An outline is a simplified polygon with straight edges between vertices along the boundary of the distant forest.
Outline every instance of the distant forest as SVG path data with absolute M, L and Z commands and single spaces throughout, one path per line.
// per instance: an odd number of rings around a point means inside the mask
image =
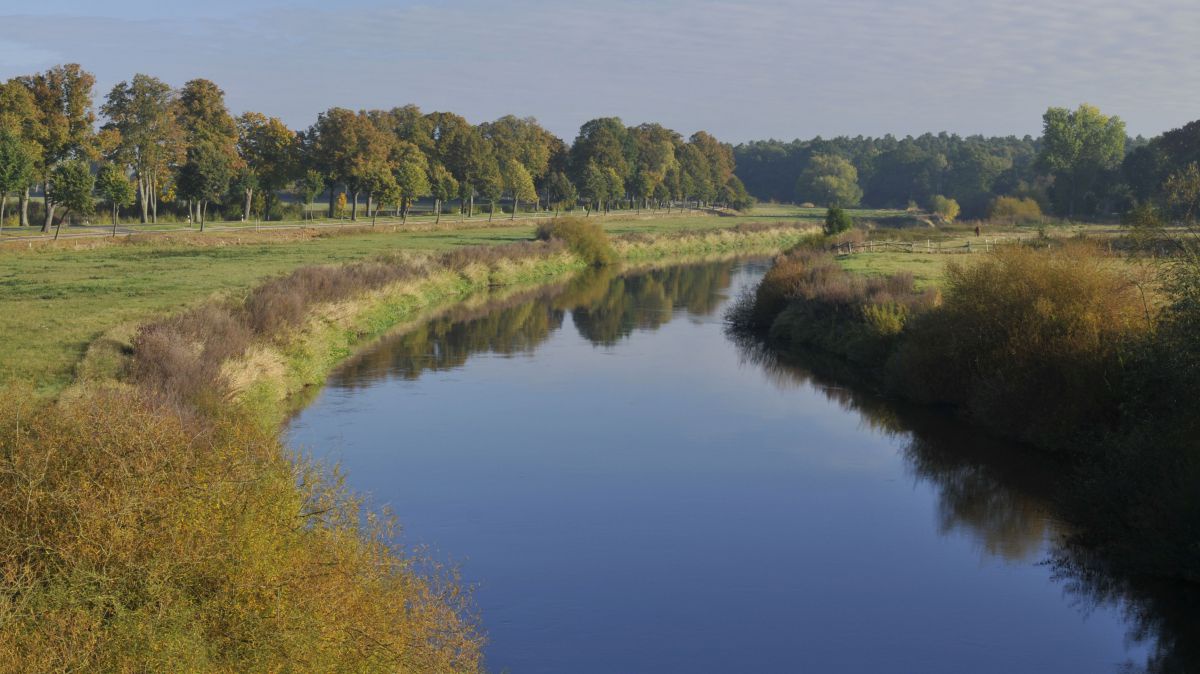
M 1086 104 L 1073 111 L 1053 107 L 1045 114 L 1043 137 L 1008 137 L 961 136 L 945 133 L 899 138 L 893 136 L 750 142 L 735 146 L 736 173 L 754 198 L 784 202 L 828 200 L 828 176 L 838 175 L 837 161 L 846 179 L 853 178 L 861 192 L 857 200 L 853 188 L 841 200 L 876 208 L 929 207 L 938 194 L 954 199 L 961 205 L 963 217 L 986 218 L 1000 196 L 1035 200 L 1043 211 L 1065 217 L 1090 218 L 1116 216 L 1141 206 L 1157 205 L 1164 217 L 1189 218 L 1198 205 L 1188 191 L 1200 187 L 1200 179 L 1193 179 L 1200 156 L 1200 120 L 1150 139 L 1127 137 L 1120 118 L 1106 116 Z

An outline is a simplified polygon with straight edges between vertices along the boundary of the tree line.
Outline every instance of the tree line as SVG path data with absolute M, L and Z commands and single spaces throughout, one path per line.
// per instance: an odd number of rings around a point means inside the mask
M 1104 218 L 1119 214 L 1142 213 L 1143 217 L 1190 218 L 1200 212 L 1200 120 L 1150 139 L 1128 137 L 1120 117 L 1106 115 L 1094 106 L 1084 104 L 1075 109 L 1049 108 L 1043 117 L 1043 134 L 1037 138 L 966 136 L 944 133 L 905 137 L 844 137 L 790 141 L 767 140 L 739 144 L 734 150 L 738 176 L 757 199 L 900 209 L 913 205 L 932 210 L 939 197 L 956 201 L 966 217 L 978 218 L 1019 213 L 1024 206 L 1069 218 Z
M 102 201 L 116 223 L 120 209 L 135 205 L 141 223 L 155 223 L 164 209 L 202 225 L 214 211 L 226 219 L 282 218 L 284 194 L 308 206 L 325 193 L 330 218 L 346 207 L 352 220 L 387 207 L 404 218 L 416 199 L 432 198 L 439 218 L 450 201 L 466 216 L 474 215 L 477 200 L 489 203 L 489 215 L 503 199 L 511 203 L 513 217 L 522 204 L 543 208 L 656 208 L 681 202 L 745 209 L 754 203 L 735 173 L 733 148 L 701 130 L 688 138 L 655 122 L 628 127 L 616 116 L 587 121 L 570 146 L 529 117 L 506 116 L 477 125 L 452 112 L 423 113 L 415 104 L 378 111 L 330 107 L 307 129 L 291 129 L 278 118 L 251 111 L 234 117 L 225 105 L 224 92 L 210 80 L 194 79 L 177 88 L 143 73 L 114 86 L 96 110 L 94 99 L 95 77 L 74 63 L 0 83 L 0 226 L 11 194 L 16 194 L 20 226 L 31 225 L 35 214 L 44 232 L 70 213 L 87 215 Z

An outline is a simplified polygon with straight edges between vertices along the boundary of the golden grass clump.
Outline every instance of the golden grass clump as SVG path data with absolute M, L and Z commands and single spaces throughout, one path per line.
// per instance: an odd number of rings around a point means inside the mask
M 605 231 L 598 223 L 575 217 L 560 217 L 538 225 L 536 232 L 537 239 L 545 241 L 563 241 L 570 250 L 590 265 L 595 266 L 603 266 L 615 263 L 617 256 Z
M 1150 317 L 1135 284 L 1095 247 L 1081 242 L 1050 251 L 1008 246 L 970 265 L 949 264 L 943 306 L 914 320 L 892 364 L 892 380 L 909 397 L 922 402 L 943 402 L 961 406 L 975 419 L 1016 437 L 1041 444 L 1058 444 L 1074 433 L 1089 432 L 1116 419 L 1121 349 L 1147 330 Z
M 360 502 L 348 496 L 336 477 L 307 462 L 289 460 L 274 434 L 226 414 L 219 420 L 185 414 L 136 392 L 98 391 L 59 406 L 38 405 L 27 391 L 8 390 L 0 402 L 0 671 L 355 671 L 478 672 L 481 638 L 455 579 L 392 547 L 388 522 L 365 514 Z

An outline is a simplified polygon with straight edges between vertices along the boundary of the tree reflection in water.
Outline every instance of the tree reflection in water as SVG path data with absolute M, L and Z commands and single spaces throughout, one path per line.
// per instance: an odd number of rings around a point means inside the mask
M 671 320 L 678 309 L 694 317 L 711 315 L 723 303 L 722 291 L 730 286 L 734 261 L 672 267 L 642 272 L 620 273 L 608 268 L 593 269 L 573 278 L 567 283 L 521 292 L 474 307 L 457 307 L 415 328 L 393 336 L 348 360 L 331 376 L 330 385 L 343 388 L 358 388 L 385 377 L 415 379 L 424 371 L 439 371 L 461 367 L 473 354 L 486 353 L 508 356 L 530 353 L 560 328 L 568 310 L 580 335 L 597 346 L 612 346 L 636 330 L 655 330 Z
M 1109 571 L 1103 559 L 1072 542 L 1069 527 L 1058 519 L 1053 496 L 1062 489 L 1055 481 L 1069 475 L 1068 467 L 1014 444 L 986 437 L 980 431 L 952 420 L 944 411 L 902 405 L 865 392 L 842 363 L 810 353 L 801 362 L 782 360 L 757 341 L 734 336 L 745 361 L 759 367 L 781 388 L 812 387 L 860 418 L 867 429 L 900 439 L 907 469 L 913 478 L 933 485 L 937 494 L 937 526 L 943 535 L 965 535 L 976 541 L 981 555 L 1019 563 L 1049 564 L 1054 578 L 1085 613 L 1098 606 L 1118 606 L 1127 616 L 1130 640 L 1152 646 L 1147 663 L 1125 663 L 1121 671 L 1165 673 L 1200 671 L 1200 601 L 1194 588 L 1125 577 Z M 612 346 L 638 330 L 655 330 L 678 316 L 711 316 L 723 303 L 735 269 L 734 261 L 680 266 L 645 272 L 590 271 L 562 284 L 500 297 L 476 307 L 458 307 L 412 330 L 390 337 L 347 362 L 330 380 L 332 386 L 354 388 L 388 376 L 414 380 L 424 372 L 458 368 L 474 354 L 489 353 L 507 357 L 531 352 L 563 326 L 568 311 L 580 335 L 595 345 Z
M 776 385 L 784 389 L 806 387 L 822 392 L 828 399 L 858 414 L 866 427 L 878 433 L 903 439 L 902 451 L 911 475 L 936 487 L 939 531 L 968 534 L 980 543 L 981 553 L 1013 562 L 1044 563 L 1050 567 L 1054 578 L 1084 614 L 1103 606 L 1115 606 L 1125 615 L 1130 643 L 1151 645 L 1146 663 L 1125 662 L 1117 670 L 1130 673 L 1169 674 L 1200 671 L 1200 593 L 1187 584 L 1124 576 L 1113 571 L 1101 556 L 1073 541 L 1069 526 L 1057 518 L 1053 495 L 1059 492 L 1070 467 L 1010 442 L 997 440 L 949 417 L 945 411 L 907 406 L 838 382 L 855 381 L 841 363 L 819 353 L 784 359 L 757 340 L 733 335 L 744 360 L 764 369 Z

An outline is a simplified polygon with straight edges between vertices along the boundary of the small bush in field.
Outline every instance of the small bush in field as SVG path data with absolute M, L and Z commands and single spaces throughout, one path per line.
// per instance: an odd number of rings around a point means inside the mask
M 1031 198 L 1022 198 L 1007 196 L 996 197 L 989 209 L 989 218 L 996 221 L 1020 224 L 1040 223 L 1045 219 L 1038 202 Z
M 941 195 L 937 195 L 932 198 L 931 211 L 942 218 L 946 223 L 953 223 L 960 213 L 960 206 L 956 200 L 951 198 L 947 198 Z
M 827 235 L 835 235 L 848 230 L 853 226 L 853 218 L 840 207 L 835 206 L 828 208 L 824 223 L 824 230 Z
M 539 240 L 547 241 L 562 240 L 570 250 L 592 266 L 605 266 L 616 262 L 616 254 L 607 235 L 599 224 L 579 218 L 557 218 L 549 222 L 540 224 L 537 229 L 536 236 Z

